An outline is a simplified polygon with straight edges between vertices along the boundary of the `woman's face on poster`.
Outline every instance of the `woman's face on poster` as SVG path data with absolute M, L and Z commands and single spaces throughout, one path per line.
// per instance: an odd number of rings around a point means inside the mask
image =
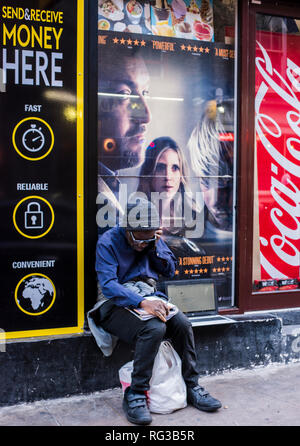
M 171 199 L 176 193 L 179 189 L 181 178 L 180 162 L 179 157 L 176 151 L 172 149 L 166 149 L 160 156 L 157 161 L 156 167 L 152 179 L 152 191 L 160 193 L 163 192 L 166 194 L 166 197 Z

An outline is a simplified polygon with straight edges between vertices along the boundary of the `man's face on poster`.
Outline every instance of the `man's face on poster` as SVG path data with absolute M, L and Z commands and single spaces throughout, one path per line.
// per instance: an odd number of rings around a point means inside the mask
M 228 179 L 222 179 L 222 178 L 213 181 L 209 186 L 201 184 L 201 189 L 203 193 L 204 201 L 208 210 L 208 220 L 217 228 L 223 230 L 232 231 L 232 207 L 233 203 L 232 184 L 232 180 Z
M 101 159 L 103 163 L 112 170 L 115 170 L 137 166 L 143 162 L 144 156 L 144 146 L 146 129 L 151 117 L 147 102 L 147 98 L 149 89 L 149 75 L 144 61 L 140 56 L 120 55 L 116 54 L 114 59 L 110 58 L 109 62 L 104 59 L 102 63 L 100 74 L 100 84 L 98 100 L 99 108 L 99 132 L 101 148 Z

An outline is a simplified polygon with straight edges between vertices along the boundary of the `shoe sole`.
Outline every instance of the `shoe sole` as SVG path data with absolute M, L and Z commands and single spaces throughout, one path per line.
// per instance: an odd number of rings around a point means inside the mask
M 222 405 L 215 407 L 196 406 L 192 405 L 194 407 L 198 409 L 199 410 L 207 412 L 213 412 L 221 408 L 222 406 Z
M 147 425 L 151 423 L 152 422 L 152 418 L 149 420 L 138 420 L 138 421 L 134 418 L 130 416 L 127 412 L 127 408 L 128 409 L 126 404 L 123 400 L 123 409 L 126 415 L 127 420 L 132 423 L 134 424 L 141 425 Z

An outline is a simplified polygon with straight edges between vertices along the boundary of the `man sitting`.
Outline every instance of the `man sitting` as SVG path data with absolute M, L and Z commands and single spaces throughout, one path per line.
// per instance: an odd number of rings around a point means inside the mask
M 96 252 L 96 271 L 101 292 L 97 308 L 100 314 L 101 335 L 109 333 L 115 337 L 135 346 L 132 378 L 131 385 L 125 391 L 123 402 L 123 408 L 129 421 L 136 424 L 149 424 L 152 420 L 147 404 L 145 393 L 150 388 L 149 384 L 152 374 L 153 363 L 161 343 L 165 337 L 169 339 L 182 360 L 182 374 L 187 387 L 187 401 L 198 409 L 206 411 L 213 411 L 221 407 L 221 403 L 212 397 L 198 383 L 199 373 L 197 367 L 193 332 L 190 322 L 180 310 L 169 319 L 168 297 L 156 290 L 156 282 L 159 276 L 172 277 L 175 271 L 175 257 L 161 237 L 162 232 L 159 228 L 160 224 L 158 214 L 151 202 L 140 200 L 139 205 L 128 205 L 124 223 L 109 230 L 99 237 Z M 154 317 L 143 321 L 130 310 L 141 308 Z M 141 282 L 146 284 L 147 294 L 153 298 L 149 301 L 142 286 L 133 286 Z M 101 340 L 97 343 L 101 348 Z

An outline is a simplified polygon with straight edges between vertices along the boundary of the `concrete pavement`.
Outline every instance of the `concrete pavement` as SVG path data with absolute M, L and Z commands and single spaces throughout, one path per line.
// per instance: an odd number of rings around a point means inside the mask
M 223 407 L 215 413 L 202 412 L 190 406 L 167 415 L 153 414 L 153 421 L 151 426 L 240 426 L 300 426 L 300 362 L 286 365 L 274 365 L 248 370 L 236 370 L 218 375 L 203 377 L 200 382 L 212 395 L 222 401 Z M 122 393 L 120 388 L 83 395 L 5 407 L 0 408 L 0 426 L 130 426 L 134 426 L 126 420 L 122 410 Z

